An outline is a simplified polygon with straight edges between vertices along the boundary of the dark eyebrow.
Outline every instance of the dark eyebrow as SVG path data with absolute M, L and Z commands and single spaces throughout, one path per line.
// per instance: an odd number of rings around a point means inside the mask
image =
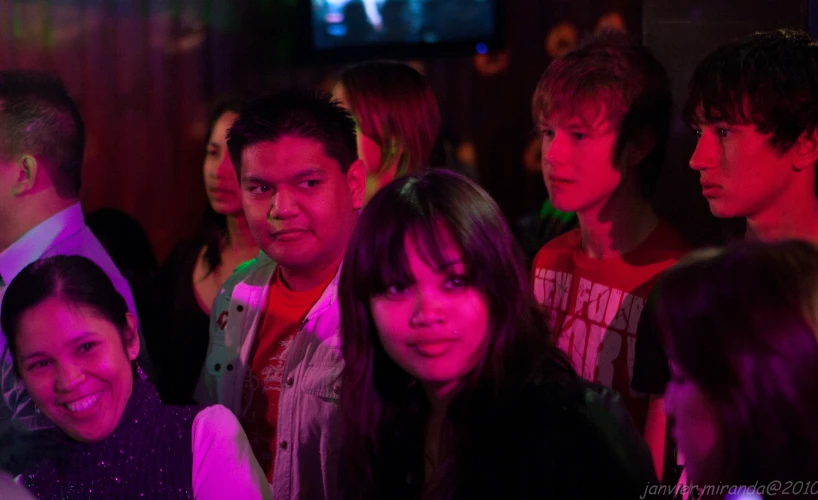
M 324 170 L 317 167 L 310 167 L 296 173 L 289 178 L 288 182 L 299 182 L 306 178 L 317 177 L 325 178 L 327 174 Z M 242 179 L 245 183 L 268 184 L 271 182 L 257 175 L 248 175 Z
M 247 176 L 242 178 L 242 180 L 247 183 L 257 183 L 264 184 L 268 182 L 264 179 L 260 177 L 256 176 Z
M 42 357 L 48 357 L 48 355 L 42 352 L 38 351 L 35 352 L 30 354 L 22 358 L 22 361 L 29 361 L 30 359 Z
M 319 168 L 314 167 L 299 172 L 290 178 L 295 181 L 302 180 L 306 178 L 313 177 L 326 177 L 326 172 Z
M 464 265 L 462 259 L 456 259 L 454 260 L 447 261 L 438 266 L 437 270 L 440 271 L 444 271 L 459 264 Z

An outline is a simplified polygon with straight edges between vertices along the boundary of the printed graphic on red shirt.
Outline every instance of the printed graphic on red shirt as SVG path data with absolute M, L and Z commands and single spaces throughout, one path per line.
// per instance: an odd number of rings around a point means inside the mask
M 603 260 L 589 258 L 582 250 L 580 230 L 574 230 L 555 239 L 540 250 L 535 258 L 532 273 L 532 284 L 535 298 L 548 315 L 549 328 L 559 348 L 566 353 L 577 373 L 586 379 L 611 388 L 619 393 L 638 427 L 642 430 L 647 417 L 648 395 L 631 390 L 638 323 L 648 297 L 661 273 L 688 251 L 688 247 L 670 227 L 660 224 L 644 242 L 626 255 Z
M 537 301 L 549 311 L 549 326 L 552 332 L 557 332 L 557 342 L 560 349 L 567 353 L 576 371 L 584 378 L 598 382 L 612 388 L 615 383 L 615 362 L 622 356 L 626 356 L 626 363 L 620 364 L 627 369 L 627 381 L 632 377 L 634 347 L 638 322 L 645 304 L 645 299 L 600 283 L 595 283 L 583 278 L 577 280 L 575 297 L 571 301 L 570 290 L 575 277 L 571 273 L 539 268 L 535 271 L 534 290 Z M 635 398 L 638 394 L 628 388 L 628 393 Z
M 312 290 L 297 292 L 286 288 L 278 269 L 272 278 L 261 322 L 256 333 L 250 358 L 250 365 L 244 380 L 241 421 L 258 462 L 267 475 L 268 482 L 272 482 L 276 453 L 281 449 L 278 445 L 278 412 L 290 349 L 309 311 L 317 301 L 334 276 L 334 272 Z
M 278 405 L 287 355 L 294 336 L 288 336 L 275 342 L 272 352 L 262 354 L 257 365 L 254 362 L 254 369 L 248 370 L 244 382 L 244 391 L 245 397 L 243 401 L 242 420 L 252 449 L 263 470 L 270 471 L 268 481 L 272 479 L 271 473 L 274 458 L 271 444 L 274 440 L 276 433 L 273 423 L 277 421 Z

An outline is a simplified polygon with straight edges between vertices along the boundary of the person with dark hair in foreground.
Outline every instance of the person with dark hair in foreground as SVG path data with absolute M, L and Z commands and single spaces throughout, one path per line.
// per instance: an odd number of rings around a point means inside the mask
M 56 256 L 34 262 L 23 269 L 7 288 L 0 317 L 16 371 L 39 410 L 59 428 L 45 431 L 57 446 L 56 454 L 23 471 L 21 482 L 41 499 L 98 500 L 115 498 L 212 499 L 234 498 L 251 499 L 272 499 L 271 491 L 235 416 L 222 406 L 200 407 L 174 407 L 161 404 L 157 393 L 134 362 L 140 349 L 136 320 L 106 274 L 90 260 L 80 256 Z
M 616 392 L 581 379 L 550 339 L 544 315 L 535 302 L 528 280 L 523 255 L 495 202 L 479 186 L 457 174 L 438 169 L 398 179 L 381 190 L 365 208 L 344 260 L 339 291 L 345 363 L 341 397 L 342 472 L 346 498 L 376 499 L 473 498 L 527 499 L 532 498 L 584 499 L 609 497 L 638 498 L 656 479 L 647 447 Z
M 689 256 L 665 274 L 657 287 L 657 322 L 670 358 L 672 375 L 665 394 L 665 403 L 691 484 L 701 489 L 702 499 L 722 500 L 729 491 L 720 485 L 771 488 L 768 492 L 758 489 L 756 498 L 817 498 L 818 490 L 818 427 L 818 328 L 818 249 L 806 242 L 790 241 L 776 243 L 744 242 L 726 250 L 703 250 Z M 782 485 L 778 492 L 768 486 L 775 483 Z

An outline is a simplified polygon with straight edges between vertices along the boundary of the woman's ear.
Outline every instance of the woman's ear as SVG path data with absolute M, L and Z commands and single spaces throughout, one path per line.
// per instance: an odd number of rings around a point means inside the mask
M 126 330 L 123 338 L 126 352 L 130 361 L 135 361 L 140 351 L 140 341 L 138 333 L 138 322 L 135 316 L 128 311 L 126 314 Z

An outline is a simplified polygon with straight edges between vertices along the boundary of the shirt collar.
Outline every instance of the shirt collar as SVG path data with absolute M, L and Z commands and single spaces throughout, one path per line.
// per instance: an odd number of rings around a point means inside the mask
M 42 257 L 44 253 L 56 243 L 81 230 L 85 225 L 84 217 L 80 203 L 78 202 L 52 216 L 31 229 L 0 254 L 0 276 L 7 286 L 23 268 Z

